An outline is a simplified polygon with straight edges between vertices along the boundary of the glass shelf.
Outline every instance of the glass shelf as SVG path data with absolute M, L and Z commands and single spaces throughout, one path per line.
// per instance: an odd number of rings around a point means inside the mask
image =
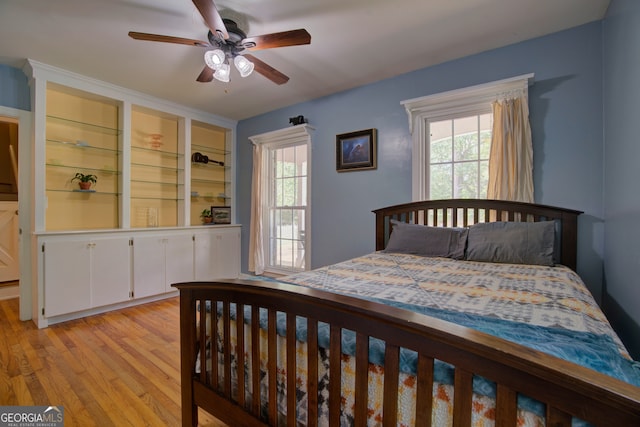
M 221 169 L 227 170 L 231 169 L 231 167 L 226 165 L 222 166 L 218 164 L 214 163 L 207 163 L 195 162 L 191 162 L 192 167 L 199 168 L 211 168 L 220 170 Z
M 192 179 L 192 183 L 212 184 L 221 184 L 228 185 L 231 183 L 228 181 L 219 180 L 207 179 Z
M 226 150 L 215 148 L 204 146 L 202 145 L 192 144 L 191 147 L 192 152 L 198 152 L 202 151 L 215 154 L 226 155 L 230 154 L 231 152 Z
M 51 144 L 55 146 L 66 147 L 72 149 L 78 149 L 93 150 L 102 151 L 110 153 L 120 154 L 121 150 L 100 147 L 96 146 L 88 145 L 84 145 L 72 142 L 52 139 L 47 139 L 47 143 Z
M 157 200 L 174 201 L 174 202 L 184 200 L 181 198 L 162 197 L 142 196 L 132 196 L 131 199 L 134 200 Z
M 55 163 L 46 163 L 47 168 L 48 167 L 58 168 L 71 169 L 82 171 L 101 172 L 110 174 L 119 175 L 122 173 L 117 170 L 102 168 L 94 168 L 81 166 L 61 164 Z
M 117 193 L 105 191 L 93 190 L 68 189 L 55 189 L 47 188 L 46 191 L 49 192 L 70 193 L 77 194 L 84 194 L 99 195 L 120 196 L 122 193 Z
M 131 179 L 130 182 L 133 183 L 137 183 L 148 184 L 157 185 L 176 186 L 181 186 L 185 185 L 181 183 L 171 182 L 153 181 L 149 180 Z
M 184 156 L 183 154 L 175 152 L 170 151 L 166 151 L 158 149 L 143 147 L 138 146 L 134 146 L 132 145 L 131 147 L 132 151 L 139 151 L 147 153 L 155 153 L 173 158 L 180 158 Z
M 53 123 L 61 124 L 67 126 L 73 126 L 81 129 L 105 134 L 110 135 L 119 135 L 122 133 L 122 129 L 108 127 L 79 121 L 75 120 L 72 120 L 60 117 L 48 115 L 47 120 Z
M 172 171 L 179 172 L 183 171 L 183 169 L 178 167 L 173 167 L 157 165 L 146 164 L 138 163 L 131 163 L 131 166 L 146 168 L 159 169 Z

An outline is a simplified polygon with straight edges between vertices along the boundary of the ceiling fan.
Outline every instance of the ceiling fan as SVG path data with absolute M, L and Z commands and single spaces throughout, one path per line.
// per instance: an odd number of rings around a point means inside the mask
M 279 85 L 286 83 L 290 78 L 251 54 L 245 52 L 281 47 L 310 44 L 311 36 L 305 29 L 300 29 L 249 37 L 241 30 L 233 20 L 222 18 L 217 9 L 213 0 L 192 0 L 194 4 L 202 16 L 209 29 L 207 41 L 137 32 L 132 31 L 127 34 L 133 39 L 171 43 L 210 48 L 205 54 L 205 66 L 196 80 L 200 82 L 210 82 L 215 78 L 224 82 L 229 82 L 230 67 L 229 63 L 233 61 L 241 76 L 246 77 L 254 70 Z

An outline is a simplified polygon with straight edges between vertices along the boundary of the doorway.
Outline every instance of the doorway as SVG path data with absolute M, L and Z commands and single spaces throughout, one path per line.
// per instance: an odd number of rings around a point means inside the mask
M 32 157 L 32 134 L 33 112 L 4 106 L 0 106 L 0 128 L 5 136 L 0 139 L 9 140 L 10 144 L 3 141 L 0 146 L 0 169 L 2 177 L 1 182 L 6 179 L 8 183 L 3 183 L 2 193 L 0 193 L 0 203 L 10 203 L 9 207 L 5 205 L 0 212 L 1 222 L 6 230 L 5 236 L 11 235 L 12 237 L 1 237 L 10 243 L 2 243 L 2 246 L 16 245 L 17 254 L 9 257 L 18 260 L 18 276 L 15 282 L 13 280 L 4 282 L 0 289 L 0 298 L 11 298 L 19 296 L 20 314 L 20 320 L 27 320 L 37 318 L 37 298 L 34 302 L 33 295 L 37 296 L 37 284 L 33 282 L 35 265 L 32 261 L 37 255 L 32 234 L 33 230 L 34 214 L 32 210 L 33 196 L 31 171 Z M 7 252 L 11 250 L 1 249 Z M 2 255 L 5 259 L 8 255 Z
M 18 205 L 18 127 L 19 123 L 17 119 L 6 117 L 0 117 L 0 298 L 5 299 L 19 296 L 19 268 Z

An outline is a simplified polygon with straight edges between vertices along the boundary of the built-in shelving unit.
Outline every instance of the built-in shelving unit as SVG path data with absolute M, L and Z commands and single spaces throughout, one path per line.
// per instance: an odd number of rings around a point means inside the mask
M 131 195 L 131 213 L 130 222 L 132 228 L 162 227 L 179 226 L 180 210 L 184 205 L 184 181 L 183 152 L 178 142 L 179 118 L 162 112 L 139 107 L 135 107 L 132 111 L 131 142 L 131 177 L 130 181 Z
M 45 187 L 47 202 L 45 219 L 47 230 L 77 230 L 118 228 L 120 224 L 119 216 L 121 163 L 121 138 L 122 132 L 119 126 L 119 105 L 115 100 L 86 93 L 49 83 L 47 90 L 46 138 L 45 157 Z M 97 182 L 91 191 L 80 191 L 77 182 L 71 182 L 76 173 L 91 174 L 97 176 Z
M 144 94 L 28 60 L 25 69 L 33 91 L 33 146 L 28 181 L 34 199 L 26 205 L 33 211 L 31 229 L 35 238 L 26 240 L 32 244 L 22 260 L 32 272 L 31 312 L 39 327 L 88 315 L 176 295 L 171 283 L 239 276 L 240 270 L 240 227 L 233 219 L 233 164 L 235 121 L 148 96 Z M 201 227 L 200 211 L 211 206 L 231 206 L 231 224 Z M 98 183 L 83 191 L 73 179 L 77 173 L 95 175 Z M 206 155 L 208 162 L 190 162 L 194 151 Z
M 196 225 L 201 223 L 200 213 L 205 209 L 209 209 L 213 206 L 229 206 L 231 201 L 231 152 L 226 143 L 226 129 L 215 126 L 193 121 L 191 129 L 191 216 L 191 225 Z

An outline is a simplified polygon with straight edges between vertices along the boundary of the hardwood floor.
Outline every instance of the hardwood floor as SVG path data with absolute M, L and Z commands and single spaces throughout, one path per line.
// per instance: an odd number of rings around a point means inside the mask
M 50 326 L 45 329 L 37 329 L 32 321 L 20 322 L 18 299 L 0 301 L 0 405 L 51 405 L 64 407 L 65 426 L 180 426 L 179 302 L 178 297 Z M 200 410 L 200 425 L 210 427 L 225 426 L 206 413 Z

